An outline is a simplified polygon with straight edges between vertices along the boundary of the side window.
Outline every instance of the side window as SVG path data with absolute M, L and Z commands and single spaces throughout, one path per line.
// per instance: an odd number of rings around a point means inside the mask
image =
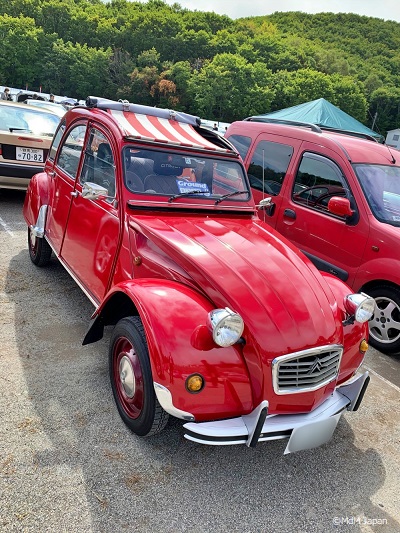
M 331 160 L 316 154 L 304 154 L 297 173 L 292 194 L 292 198 L 294 202 L 314 208 L 324 212 L 328 212 L 328 202 L 333 196 L 346 197 L 351 200 L 350 192 L 347 184 L 339 167 Z
M 53 160 L 55 159 L 57 150 L 65 130 L 65 123 L 62 123 L 59 127 L 53 139 L 52 144 L 50 148 L 48 157 Z
M 86 125 L 79 125 L 71 130 L 61 147 L 58 158 L 57 165 L 73 178 L 75 179 L 78 168 L 84 141 L 86 129 Z
M 252 138 L 239 135 L 232 135 L 228 137 L 228 139 L 234 146 L 237 150 L 242 158 L 244 160 L 247 155 L 248 152 L 251 144 L 251 139 Z
M 108 196 L 115 197 L 115 185 L 116 181 L 114 160 L 110 143 L 104 134 L 96 128 L 92 127 L 90 130 L 85 148 L 85 152 L 84 161 L 80 178 L 80 183 L 91 182 L 98 184 L 107 189 Z
M 253 154 L 251 162 L 248 169 L 249 180 L 252 188 L 263 191 L 268 194 L 278 195 L 281 189 L 289 164 L 291 158 L 293 154 L 293 147 L 288 145 L 266 141 L 260 141 L 257 146 Z

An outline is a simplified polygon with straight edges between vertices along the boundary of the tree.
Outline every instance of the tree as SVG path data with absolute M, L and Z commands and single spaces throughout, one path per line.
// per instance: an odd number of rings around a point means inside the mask
M 38 73 L 41 69 L 41 58 L 43 50 L 41 44 L 44 38 L 44 34 L 43 29 L 37 27 L 33 19 L 20 16 L 16 18 L 5 15 L 0 17 L 0 32 L 2 44 L 0 50 L 0 77 L 5 83 L 19 87 L 24 87 L 33 84 L 37 77 Z
M 196 113 L 205 118 L 224 121 L 228 122 L 261 112 L 270 106 L 274 93 L 267 83 L 272 75 L 263 63 L 250 64 L 242 56 L 231 54 L 217 54 L 213 60 L 205 64 L 199 72 L 194 72 L 189 84 L 189 92 L 192 96 Z
M 383 134 L 389 130 L 398 128 L 400 123 L 400 89 L 393 87 L 386 88 L 382 87 L 373 92 L 371 96 L 369 112 L 370 117 L 375 117 L 376 113 L 375 130 Z

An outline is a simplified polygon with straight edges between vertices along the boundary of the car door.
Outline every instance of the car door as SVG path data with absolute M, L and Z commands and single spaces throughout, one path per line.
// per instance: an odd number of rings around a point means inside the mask
M 46 172 L 50 178 L 49 183 L 49 198 L 46 223 L 46 237 L 55 252 L 59 254 L 61 249 L 63 238 L 72 200 L 72 194 L 74 190 L 82 153 L 83 144 L 87 126 L 87 121 L 81 121 L 72 127 L 69 131 L 65 131 L 65 125 L 61 125 L 54 138 L 46 165 Z
M 115 162 L 116 158 L 111 141 L 99 127 L 89 126 L 86 138 L 83 162 L 72 193 L 72 199 L 61 252 L 61 257 L 65 265 L 73 274 L 85 292 L 95 305 L 99 304 L 108 288 L 111 274 L 114 268 L 119 240 L 119 224 Z M 86 182 L 94 182 L 108 189 L 108 196 L 95 200 L 86 199 L 82 195 L 82 190 Z
M 276 229 L 309 256 L 319 269 L 330 272 L 351 285 L 361 262 L 368 237 L 369 225 L 362 211 L 363 207 L 354 195 L 351 185 L 351 178 L 346 162 L 335 154 L 335 160 L 327 154 L 315 151 L 314 145 L 305 143 L 298 159 L 291 188 L 284 197 L 277 222 Z M 348 197 L 355 214 L 349 218 L 337 216 L 328 211 L 328 203 L 331 197 Z M 347 178 L 344 168 L 348 174 Z
M 283 198 L 288 180 L 286 177 L 290 169 L 293 156 L 299 149 L 301 141 L 291 138 L 289 139 L 278 135 L 262 132 L 256 138 L 252 145 L 251 138 L 244 135 L 233 134 L 228 137 L 229 141 L 236 147 L 243 159 L 247 170 L 250 183 L 255 201 L 257 205 L 265 198 L 271 197 L 272 201 L 272 207 L 266 212 L 261 210 L 259 213 L 260 218 L 273 227 L 276 227 L 277 222 Z

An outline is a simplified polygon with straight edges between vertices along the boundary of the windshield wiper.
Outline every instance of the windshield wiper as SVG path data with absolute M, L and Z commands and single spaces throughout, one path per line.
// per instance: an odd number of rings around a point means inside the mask
M 31 129 L 30 131 L 29 128 L 10 127 L 9 126 L 9 130 L 10 132 L 17 131 L 29 131 L 27 132 L 31 133 Z
M 170 203 L 174 200 L 178 198 L 196 194 L 210 194 L 209 191 L 199 190 L 192 190 L 190 191 L 184 192 L 176 194 L 172 196 L 168 199 L 169 204 Z
M 223 195 L 215 201 L 215 205 L 216 205 L 223 201 L 223 200 L 232 196 L 243 194 L 249 194 L 249 191 L 247 190 L 236 190 L 232 192 L 224 195 Z

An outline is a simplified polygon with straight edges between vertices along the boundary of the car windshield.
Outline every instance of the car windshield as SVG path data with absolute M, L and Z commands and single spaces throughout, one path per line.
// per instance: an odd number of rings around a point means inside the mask
M 54 133 L 59 123 L 60 119 L 59 117 L 52 113 L 37 109 L 33 109 L 27 106 L 25 110 L 21 105 L 0 105 L 0 128 L 5 131 L 11 132 L 16 131 L 22 131 L 36 135 L 45 135 L 52 136 Z
M 381 165 L 375 165 L 359 164 L 354 166 L 356 172 L 369 205 L 375 217 L 379 220 L 396 226 L 400 226 L 400 167 Z
M 132 193 L 145 193 L 154 195 L 167 196 L 167 201 L 172 202 L 179 198 L 196 198 L 220 203 L 228 199 L 237 202 L 249 201 L 250 197 L 250 192 L 242 165 L 236 160 L 228 160 L 217 157 L 198 155 L 183 151 L 177 152 L 142 149 L 126 146 L 123 151 L 125 165 L 124 176 L 126 186 Z

